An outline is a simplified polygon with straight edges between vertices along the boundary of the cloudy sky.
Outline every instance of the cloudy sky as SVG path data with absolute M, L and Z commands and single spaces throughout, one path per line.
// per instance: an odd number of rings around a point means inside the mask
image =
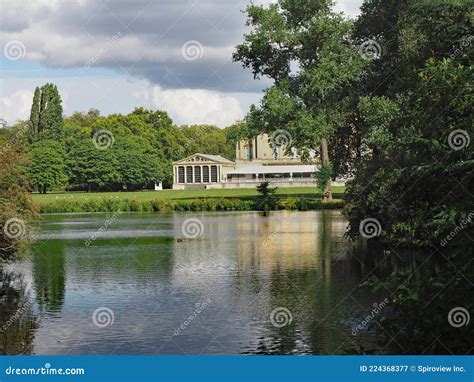
M 242 41 L 242 35 L 246 31 L 244 10 L 249 0 L 1 0 L 0 5 L 0 116 L 10 124 L 19 119 L 27 119 L 35 86 L 50 82 L 57 84 L 62 97 L 65 114 L 97 107 L 103 115 L 114 113 L 128 113 L 138 106 L 166 110 L 177 124 L 211 123 L 223 127 L 244 116 L 250 104 L 258 102 L 262 89 L 269 83 L 254 80 L 250 71 L 243 69 L 240 64 L 231 62 L 231 56 L 235 45 Z M 339 0 L 334 7 L 350 16 L 356 16 L 362 0 Z M 255 0 L 254 3 L 267 4 L 271 0 Z

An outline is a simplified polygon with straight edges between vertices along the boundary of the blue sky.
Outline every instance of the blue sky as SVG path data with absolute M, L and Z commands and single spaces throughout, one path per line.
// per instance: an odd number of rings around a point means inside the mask
M 28 116 L 34 87 L 49 82 L 57 83 L 62 97 L 65 114 L 97 107 L 103 115 L 114 113 L 128 113 L 138 106 L 166 110 L 177 124 L 209 123 L 224 127 L 243 117 L 252 103 L 257 103 L 268 81 L 254 81 L 252 74 L 238 63 L 231 63 L 231 56 L 234 46 L 240 42 L 245 31 L 245 16 L 241 11 L 248 4 L 247 0 L 70 0 L 1 0 L 0 5 L 0 44 L 3 48 L 0 58 L 0 116 L 10 124 Z M 354 18 L 362 0 L 339 0 L 335 8 Z M 260 0 L 255 3 L 268 4 L 271 0 Z

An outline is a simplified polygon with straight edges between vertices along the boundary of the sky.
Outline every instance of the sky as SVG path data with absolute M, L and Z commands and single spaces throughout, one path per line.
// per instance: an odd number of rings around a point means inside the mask
M 251 71 L 232 61 L 232 53 L 246 31 L 244 9 L 250 0 L 0 0 L 0 117 L 10 125 L 19 120 L 28 118 L 35 87 L 51 81 L 58 86 L 63 102 L 64 114 L 69 115 L 76 111 L 84 112 L 92 108 L 100 109 L 102 115 L 117 113 L 128 113 L 138 106 L 167 111 L 176 124 L 214 124 L 220 127 L 225 127 L 244 117 L 251 104 L 258 102 L 262 95 L 262 90 L 271 83 L 267 80 L 254 80 Z M 353 18 L 357 15 L 362 0 L 340 0 L 335 3 L 335 9 Z M 257 4 L 268 5 L 272 0 L 253 0 Z

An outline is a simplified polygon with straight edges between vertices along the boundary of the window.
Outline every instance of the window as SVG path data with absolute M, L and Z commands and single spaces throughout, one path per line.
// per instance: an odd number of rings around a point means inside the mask
M 193 168 L 191 166 L 187 166 L 186 169 L 186 183 L 193 183 Z
M 178 169 L 178 183 L 184 183 L 185 181 L 185 170 L 183 166 L 179 166 Z
M 195 182 L 196 183 L 201 183 L 201 168 L 199 166 L 195 166 L 194 168 L 195 180 L 194 178 Z
M 215 165 L 211 166 L 211 182 L 218 182 L 217 171 L 217 166 L 213 166 Z
M 204 183 L 208 183 L 209 181 L 209 168 L 208 166 L 204 166 L 203 169 L 203 175 L 202 173 L 203 181 Z

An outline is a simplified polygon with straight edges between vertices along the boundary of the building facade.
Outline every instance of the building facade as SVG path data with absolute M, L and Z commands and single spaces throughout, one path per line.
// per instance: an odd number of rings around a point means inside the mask
M 273 147 L 267 134 L 263 134 L 252 138 L 239 141 L 236 145 L 236 161 L 231 161 L 221 156 L 197 153 L 188 157 L 173 163 L 173 189 L 224 188 L 254 188 L 262 182 L 267 181 L 274 185 L 282 187 L 298 187 L 317 184 L 314 176 L 318 166 L 314 164 L 302 164 L 294 149 L 291 155 L 287 154 L 284 146 L 278 147 Z

